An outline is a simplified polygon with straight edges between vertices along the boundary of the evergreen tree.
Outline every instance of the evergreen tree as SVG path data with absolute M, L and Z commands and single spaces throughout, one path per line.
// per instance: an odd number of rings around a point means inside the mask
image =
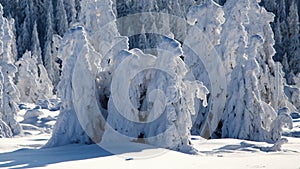
M 64 5 L 63 0 L 57 0 L 53 2 L 56 2 L 54 9 L 55 9 L 54 12 L 54 24 L 56 27 L 56 31 L 58 35 L 63 36 L 63 35 L 66 31 L 68 28 L 68 23 L 66 11 Z
M 296 74 L 300 72 L 300 28 L 298 12 L 298 8 L 296 2 L 293 0 L 291 2 L 291 4 L 289 10 L 289 14 L 287 18 L 287 20 L 289 31 L 288 37 L 287 37 L 289 40 L 288 53 L 288 57 L 289 55 L 288 61 L 290 69 L 287 73 L 287 81 L 289 84 L 293 84 L 295 83 L 293 79 Z
M 37 58 L 37 62 L 38 64 L 42 64 L 43 63 L 42 58 L 42 54 L 40 46 L 39 38 L 37 30 L 37 23 L 35 22 L 32 33 L 31 42 L 31 51 L 33 56 L 34 54 Z

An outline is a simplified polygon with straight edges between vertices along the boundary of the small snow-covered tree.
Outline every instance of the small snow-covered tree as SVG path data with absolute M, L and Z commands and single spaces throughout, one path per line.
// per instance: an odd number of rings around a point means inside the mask
M 16 63 L 17 66 L 19 71 L 18 74 L 17 86 L 20 92 L 20 100 L 23 102 L 31 103 L 35 103 L 37 100 L 39 95 L 38 90 L 38 70 L 36 64 L 37 66 L 37 59 L 35 55 L 31 55 L 31 54 L 32 53 L 27 51 Z
M 48 76 L 48 74 L 43 64 L 38 64 L 38 70 L 40 73 L 39 72 L 38 83 L 38 89 L 37 87 L 38 95 L 38 99 L 36 100 L 45 100 L 49 99 L 53 97 L 53 88 L 52 83 Z
M 47 72 L 42 64 L 38 64 L 38 60 L 37 62 L 38 57 L 36 55 L 32 55 L 30 51 L 27 51 L 16 63 L 17 66 L 19 70 L 18 75 L 17 86 L 19 90 L 21 95 L 20 100 L 23 102 L 31 103 L 35 103 L 39 100 L 43 100 L 50 99 L 53 95 L 52 96 L 52 91 L 53 87 L 51 81 L 48 76 Z

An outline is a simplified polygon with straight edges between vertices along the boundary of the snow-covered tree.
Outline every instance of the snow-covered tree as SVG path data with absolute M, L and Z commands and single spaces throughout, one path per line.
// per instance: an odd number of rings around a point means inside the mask
M 136 138 L 140 142 L 186 152 L 192 151 L 190 140 L 190 130 L 192 126 L 192 115 L 196 114 L 194 106 L 195 98 L 203 100 L 203 105 L 207 106 L 206 96 L 208 92 L 207 88 L 199 81 L 194 81 L 184 80 L 188 70 L 180 57 L 183 54 L 180 43 L 168 37 L 163 37 L 158 47 L 158 56 L 154 56 L 149 54 L 144 54 L 140 49 L 131 49 L 118 67 L 113 78 L 111 96 L 109 100 L 107 121 L 111 128 L 122 135 L 127 136 L 128 141 L 134 141 Z
M 269 104 L 277 111 L 281 107 L 286 106 L 287 99 L 284 94 L 283 89 L 284 83 L 282 75 L 282 70 L 278 69 L 273 59 L 275 53 L 275 49 L 273 47 L 275 43 L 273 34 L 270 23 L 274 21 L 274 16 L 272 13 L 268 12 L 262 7 L 260 7 L 257 0 L 250 0 L 250 9 L 248 14 L 249 22 L 246 26 L 249 37 L 257 35 L 261 36 L 263 40 L 263 45 L 258 47 L 258 55 L 255 57 L 260 66 L 260 74 L 258 74 L 258 78 L 260 82 L 259 85 L 259 90 L 263 101 Z
M 37 62 L 38 64 L 42 64 L 43 63 L 42 58 L 42 51 L 41 51 L 39 39 L 37 29 L 37 23 L 35 22 L 32 33 L 31 42 L 31 51 L 33 56 L 34 54 L 37 58 Z
M 80 23 L 86 27 L 86 31 L 84 27 L 76 26 L 69 30 L 62 40 L 58 53 L 58 57 L 62 60 L 63 65 L 61 81 L 58 86 L 58 93 L 63 103 L 60 115 L 53 133 L 52 137 L 47 144 L 47 146 L 54 146 L 71 143 L 83 143 L 100 142 L 104 131 L 104 117 L 107 116 L 107 109 L 108 99 L 110 95 L 110 86 L 112 75 L 118 60 L 115 56 L 123 49 L 128 49 L 127 38 L 119 36 L 115 22 L 116 18 L 113 14 L 110 0 L 102 1 L 92 1 L 86 0 L 80 2 L 83 9 L 88 8 L 85 10 L 81 10 L 80 17 Z M 94 15 L 88 12 L 97 12 Z M 82 80 L 83 77 L 88 79 Z M 92 16 L 92 20 L 88 19 Z M 90 23 L 95 22 L 95 25 Z M 71 129 L 69 126 L 73 126 Z
M 16 119 L 16 115 L 18 108 L 16 104 L 19 100 L 19 92 L 13 81 L 13 79 L 17 70 L 13 63 L 14 63 L 14 54 L 12 48 L 14 43 L 15 43 L 12 31 L 12 26 L 14 22 L 13 20 L 7 20 L 3 15 L 3 10 L 0 4 L 0 61 L 1 77 L 0 81 L 1 87 L 1 94 L 2 92 L 0 107 L 0 116 L 3 122 L 2 126 L 5 122 L 9 126 L 13 134 L 16 135 L 21 134 L 21 128 L 19 124 Z
M 268 104 L 264 102 L 261 98 L 259 90 L 259 82 L 257 77 L 260 73 L 259 65 L 255 58 L 258 53 L 258 47 L 262 45 L 263 41 L 259 35 L 251 37 L 249 48 L 245 51 L 245 55 L 236 58 L 237 65 L 233 70 L 231 76 L 231 81 L 229 89 L 229 95 L 223 119 L 222 137 L 238 138 L 259 141 L 275 142 L 280 140 L 282 133 L 282 126 L 288 125 L 291 129 L 292 125 L 292 121 L 287 112 L 283 115 L 279 114 L 277 115 L 276 111 Z
M 226 19 L 222 29 L 220 45 L 220 56 L 221 56 L 224 63 L 225 71 L 227 80 L 227 84 L 229 84 L 231 71 L 232 71 L 236 64 L 236 59 L 237 55 L 242 55 L 244 54 L 236 50 L 243 48 L 242 47 L 241 45 L 245 48 L 248 41 L 247 37 L 248 38 L 246 30 L 244 24 L 248 22 L 248 18 L 247 14 L 249 9 L 249 0 L 244 1 L 234 0 L 227 0 L 223 8 L 225 15 Z M 244 43 L 244 44 L 237 44 L 241 42 Z
M 0 64 L 1 70 L 1 72 L 3 72 L 2 90 L 1 110 L 0 111 L 2 114 L 2 120 L 10 127 L 13 134 L 16 135 L 21 134 L 21 128 L 18 122 L 17 123 L 16 117 L 18 109 L 17 104 L 19 101 L 19 92 L 16 86 L 14 85 L 13 80 L 14 74 L 15 74 L 17 70 L 15 66 L 11 64 L 6 63 L 2 61 Z
M 20 92 L 20 99 L 22 102 L 29 103 L 35 103 L 37 100 L 39 95 L 38 90 L 38 70 L 36 64 L 37 66 L 37 59 L 36 55 L 32 55 L 31 52 L 26 51 L 24 54 L 16 63 L 16 65 L 18 68 L 18 77 L 17 86 Z
M 218 44 L 219 46 L 220 40 L 222 27 L 221 27 L 225 20 L 223 11 L 221 7 L 212 1 L 208 0 L 201 5 L 191 7 L 189 12 L 187 15 L 187 22 L 193 26 L 189 31 L 184 43 L 183 49 L 184 51 L 184 60 L 188 67 L 190 68 L 193 75 L 197 80 L 202 81 L 209 89 L 211 97 L 207 108 L 201 106 L 201 103 L 196 103 L 195 107 L 199 109 L 194 118 L 195 122 L 192 130 L 194 134 L 199 134 L 207 138 L 211 137 L 212 133 L 217 126 L 220 119 L 216 120 L 216 117 L 221 116 L 225 103 L 225 96 L 226 80 L 224 76 L 222 78 L 223 68 L 222 63 L 217 61 L 220 60 L 219 56 L 215 49 Z M 205 123 L 207 116 L 213 117 L 211 123 Z M 207 131 L 208 127 L 211 131 Z
M 289 15 L 287 18 L 288 27 L 289 29 L 289 33 L 287 38 L 289 39 L 288 54 L 289 58 L 288 59 L 288 63 L 290 68 L 289 72 L 286 73 L 287 79 L 288 84 L 292 84 L 296 83 L 293 80 L 294 76 L 298 73 L 300 72 L 300 66 L 299 68 L 300 62 L 300 27 L 298 11 L 298 8 L 296 2 L 293 0 L 291 2 L 291 4 L 289 10 Z
M 66 11 L 65 9 L 63 0 L 55 0 L 57 1 L 53 1 L 56 3 L 54 7 L 55 11 L 54 9 L 54 19 L 55 17 L 54 22 L 56 27 L 57 33 L 58 35 L 63 36 L 63 34 L 67 31 L 68 27 L 68 23 Z
M 76 27 L 69 30 L 64 37 L 61 43 L 62 45 L 59 51 L 58 57 L 62 58 L 63 64 L 62 75 L 61 80 L 58 86 L 58 94 L 62 101 L 61 113 L 54 129 L 52 138 L 49 141 L 46 146 L 55 146 L 73 143 L 83 143 L 87 144 L 92 142 L 85 132 L 88 132 L 94 141 L 101 141 L 102 134 L 104 130 L 103 126 L 105 123 L 101 115 L 100 109 L 93 103 L 97 102 L 96 98 L 95 77 L 93 78 L 92 71 L 84 68 L 91 66 L 87 60 L 91 57 L 95 57 L 92 53 L 93 50 L 87 40 L 87 35 L 83 27 Z M 86 123 L 80 123 L 80 120 L 87 120 Z M 99 117 L 91 116 L 100 113 Z M 89 133 L 88 130 L 92 132 L 94 128 L 95 133 Z M 86 72 L 80 72 L 83 68 Z M 82 78 L 88 78 L 83 81 Z M 96 126 L 93 122 L 97 122 Z M 91 126 L 85 126 L 87 125 L 93 125 Z
M 0 138 L 5 138 L 14 136 L 13 135 L 12 130 L 11 132 L 10 126 L 7 125 L 6 122 L 5 122 L 1 119 L 3 119 L 2 115 L 3 116 L 1 112 L 0 114 Z M 0 103 L 2 103 L 3 103 L 3 75 L 1 71 L 0 73 Z M 2 106 L 2 104 L 1 104 L 0 109 Z
M 66 12 L 68 23 L 71 23 L 75 21 L 76 16 L 77 12 L 75 6 L 76 8 L 75 0 L 64 0 L 63 3 L 64 1 L 64 5 Z
M 31 103 L 35 103 L 39 100 L 43 100 L 50 99 L 52 96 L 52 89 L 53 89 L 51 81 L 49 79 L 47 72 L 42 64 L 38 64 L 38 60 L 37 62 L 38 57 L 36 55 L 32 55 L 30 51 L 28 51 L 24 53 L 24 55 L 16 62 L 16 66 L 17 64 L 19 70 L 18 75 L 17 86 L 20 92 L 20 99 L 22 102 Z
M 38 64 L 38 72 L 41 72 L 39 73 L 38 82 L 38 89 L 37 87 L 38 93 L 38 99 L 36 100 L 47 100 L 53 97 L 53 86 L 51 81 L 45 68 L 43 64 Z

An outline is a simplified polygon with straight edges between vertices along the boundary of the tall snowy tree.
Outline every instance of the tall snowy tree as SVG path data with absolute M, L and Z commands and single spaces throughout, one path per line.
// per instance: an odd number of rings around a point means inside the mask
M 0 4 L 0 60 L 1 76 L 2 74 L 1 81 L 1 92 L 2 94 L 0 106 L 0 115 L 2 119 L 10 128 L 13 134 L 16 135 L 21 134 L 21 128 L 19 124 L 16 119 L 16 115 L 18 108 L 16 104 L 19 100 L 19 92 L 13 81 L 13 79 L 17 70 L 14 64 L 14 58 L 12 50 L 12 47 L 15 42 L 13 37 L 11 24 L 14 24 L 13 20 L 9 21 L 3 16 L 3 9 Z
M 54 23 L 56 27 L 57 34 L 61 36 L 67 31 L 68 27 L 68 23 L 66 11 L 65 9 L 63 0 L 55 0 L 54 2 L 56 3 L 54 7 Z
M 92 53 L 92 48 L 88 43 L 85 30 L 81 27 L 76 27 L 69 30 L 64 37 L 58 56 L 62 59 L 63 63 L 62 75 L 61 80 L 58 86 L 58 94 L 62 101 L 61 113 L 53 132 L 53 136 L 46 145 L 46 147 L 57 146 L 72 143 L 78 143 L 87 144 L 92 142 L 89 136 L 91 136 L 94 142 L 101 141 L 102 134 L 104 131 L 104 121 L 100 113 L 98 117 L 93 116 L 101 110 L 94 104 L 97 100 L 95 94 L 95 79 L 91 79 L 93 76 L 91 71 L 85 68 L 90 65 L 86 59 L 95 57 Z M 86 123 L 80 123 L 80 120 L 87 120 Z M 82 77 L 89 78 L 82 81 Z M 78 71 L 84 69 L 85 71 L 80 72 Z M 86 132 L 91 135 L 88 136 Z M 85 90 L 88 93 L 84 93 Z
M 236 59 L 237 55 L 242 55 L 244 54 L 238 51 L 237 51 L 241 45 L 243 45 L 245 49 L 248 39 L 247 33 L 244 25 L 247 21 L 248 23 L 248 18 L 247 14 L 249 9 L 249 0 L 244 1 L 234 0 L 227 0 L 223 8 L 225 15 L 226 20 L 223 26 L 221 37 L 221 44 L 219 48 L 221 57 L 224 62 L 225 71 L 228 84 L 229 84 L 230 80 L 230 75 L 232 70 L 235 66 Z M 246 43 L 244 44 L 236 45 L 240 42 Z
M 287 99 L 285 96 L 283 91 L 284 81 L 282 77 L 282 73 L 280 69 L 278 69 L 273 59 L 275 52 L 274 46 L 275 42 L 273 38 L 274 36 L 271 27 L 270 23 L 274 21 L 274 16 L 272 13 L 268 12 L 262 7 L 260 7 L 257 0 L 250 0 L 250 9 L 248 15 L 249 19 L 249 23 L 244 26 L 246 26 L 249 37 L 257 35 L 261 36 L 263 40 L 263 45 L 258 47 L 257 52 L 258 50 L 258 56 L 257 54 L 256 59 L 260 66 L 260 74 L 258 74 L 258 78 L 260 82 L 259 85 L 259 90 L 261 94 L 261 99 L 265 102 L 271 105 L 277 112 L 280 107 L 286 106 Z
M 284 114 L 277 114 L 275 110 L 268 104 L 261 100 L 257 76 L 261 73 L 259 70 L 259 65 L 255 58 L 258 54 L 257 50 L 259 46 L 263 44 L 263 40 L 259 35 L 251 37 L 249 48 L 245 51 L 245 55 L 239 55 L 236 59 L 237 64 L 233 70 L 231 76 L 231 81 L 229 89 L 229 95 L 223 119 L 222 137 L 226 137 L 244 139 L 259 141 L 265 141 L 275 143 L 281 139 L 282 131 L 282 127 L 288 125 L 290 129 L 292 126 L 292 121 L 287 112 Z
M 105 122 L 103 118 L 107 115 L 107 106 L 110 93 L 110 83 L 117 59 L 114 57 L 123 49 L 128 49 L 127 38 L 119 36 L 115 22 L 116 18 L 113 14 L 111 0 L 99 1 L 93 1 L 85 0 L 80 2 L 82 10 L 79 16 L 80 24 L 85 26 L 85 28 L 77 26 L 69 30 L 60 43 L 61 45 L 58 51 L 58 57 L 62 60 L 63 66 L 61 80 L 58 86 L 58 93 L 62 100 L 63 104 L 61 108 L 61 112 L 52 136 L 46 146 L 54 146 L 71 143 L 83 143 L 100 142 L 104 131 L 104 126 Z M 80 79 L 83 77 L 87 78 L 84 82 Z M 89 115 L 85 114 L 89 111 Z
M 218 63 L 221 64 L 219 56 L 215 48 L 219 45 L 220 41 L 222 26 L 225 20 L 222 8 L 211 0 L 207 0 L 201 5 L 191 7 L 189 12 L 187 15 L 187 22 L 193 26 L 189 31 L 184 43 L 183 49 L 184 51 L 184 60 L 187 65 L 196 79 L 203 82 L 208 88 L 210 92 L 210 98 L 208 108 L 201 106 L 201 103 L 196 103 L 195 106 L 198 110 L 194 117 L 195 122 L 192 131 L 195 134 L 199 134 L 204 137 L 207 138 L 211 137 L 212 133 L 216 128 L 220 119 L 215 118 L 221 116 L 225 103 L 225 98 L 226 78 L 221 76 L 223 71 L 222 65 L 216 66 Z M 208 123 L 207 117 L 211 117 L 211 121 Z M 218 86 L 214 84 L 220 84 Z
M 32 33 L 31 42 L 31 51 L 33 56 L 34 54 L 37 58 L 37 61 L 40 65 L 41 64 L 43 63 L 42 58 L 42 52 L 40 46 L 39 38 L 37 30 L 37 23 L 35 22 Z
M 286 72 L 287 80 L 288 83 L 290 84 L 294 84 L 294 83 L 293 79 L 296 74 L 300 72 L 300 26 L 299 21 L 298 8 L 296 2 L 293 0 L 291 2 L 291 4 L 289 10 L 289 15 L 287 18 L 289 33 L 287 38 L 289 39 L 288 54 L 289 58 L 288 59 L 288 63 L 291 70 L 288 71 L 290 72 Z
M 73 22 L 75 22 L 76 14 L 77 12 L 75 6 L 76 8 L 75 0 L 64 0 L 63 3 L 64 1 L 64 6 L 66 11 L 67 19 L 69 24 Z

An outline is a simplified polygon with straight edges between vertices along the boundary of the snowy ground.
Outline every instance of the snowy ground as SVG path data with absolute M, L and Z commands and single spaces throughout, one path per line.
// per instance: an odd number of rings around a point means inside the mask
M 0 139 L 0 168 L 94 168 L 131 168 L 179 168 L 196 169 L 203 168 L 218 169 L 222 168 L 235 169 L 247 168 L 251 169 L 256 168 L 283 169 L 300 169 L 300 118 L 294 119 L 294 130 L 285 133 L 285 137 L 290 141 L 283 145 L 283 150 L 279 152 L 268 152 L 263 150 L 271 145 L 263 143 L 232 139 L 204 140 L 196 136 L 193 137 L 193 143 L 195 148 L 200 152 L 199 155 L 191 155 L 145 145 L 136 143 L 126 143 L 125 146 L 115 145 L 115 147 L 110 147 L 118 150 L 118 154 L 113 154 L 96 145 L 71 145 L 53 148 L 40 149 L 47 141 L 51 135 L 51 130 L 58 115 L 58 111 L 50 111 L 45 109 L 39 110 L 43 113 L 38 116 L 24 122 L 24 117 L 26 109 L 20 111 L 19 116 L 19 120 L 25 130 L 26 135 L 22 137 Z M 32 109 L 34 105 L 26 107 Z

